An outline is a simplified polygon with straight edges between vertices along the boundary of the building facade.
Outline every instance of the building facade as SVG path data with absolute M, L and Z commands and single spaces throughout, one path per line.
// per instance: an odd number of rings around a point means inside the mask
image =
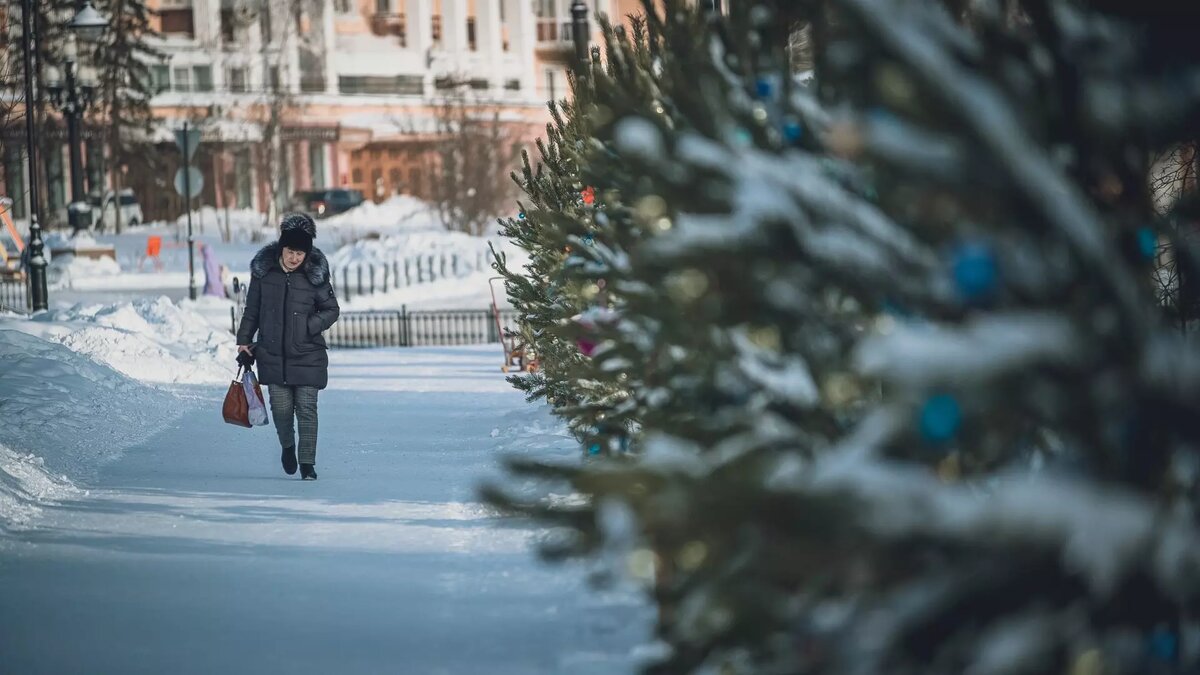
M 201 128 L 203 143 L 198 166 L 209 180 L 201 200 L 214 206 L 265 210 L 270 196 L 326 187 L 353 187 L 375 201 L 399 193 L 426 196 L 432 176 L 426 156 L 439 130 L 439 102 L 450 97 L 465 97 L 533 136 L 545 121 L 545 101 L 553 87 L 565 86 L 563 67 L 570 48 L 569 0 L 183 0 L 160 0 L 159 19 L 166 62 L 155 66 L 155 113 L 162 122 L 162 143 L 170 143 L 169 131 L 188 119 Z M 169 212 L 179 209 L 168 189 L 149 210 Z
M 266 210 L 273 194 L 289 196 L 300 190 L 335 187 L 356 188 L 375 201 L 396 194 L 428 195 L 432 177 L 427 156 L 444 125 L 439 118 L 446 100 L 461 100 L 532 138 L 544 131 L 547 100 L 567 96 L 567 69 L 573 48 L 571 0 L 150 0 L 164 60 L 151 66 L 157 164 L 101 170 L 100 146 L 85 141 L 89 192 L 126 186 L 135 189 L 148 219 L 174 218 L 184 208 L 170 181 L 180 160 L 172 135 L 186 121 L 201 130 L 202 142 L 193 163 L 205 178 L 199 202 L 207 206 Z M 48 220 L 61 222 L 69 184 L 62 153 L 49 152 L 46 161 Z M 594 43 L 598 12 L 618 17 L 641 10 L 639 0 L 586 0 Z M 0 194 L 17 193 L 27 177 L 15 174 L 21 155 L 7 151 Z M 9 129 L 4 145 L 17 141 L 18 129 Z

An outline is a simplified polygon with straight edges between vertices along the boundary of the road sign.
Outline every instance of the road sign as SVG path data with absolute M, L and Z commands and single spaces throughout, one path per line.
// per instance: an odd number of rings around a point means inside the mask
M 177 169 L 174 179 L 174 185 L 175 189 L 178 194 L 187 198 L 194 198 L 200 195 L 204 184 L 202 172 L 195 167 L 189 165 L 186 169 L 189 174 L 185 179 L 185 168 Z M 185 188 L 190 188 L 190 194 L 187 194 Z
M 194 128 L 190 128 L 185 124 L 183 129 L 175 130 L 175 142 L 182 152 L 186 153 L 186 161 L 190 163 L 196 152 L 197 148 L 200 143 L 201 134 L 200 130 Z

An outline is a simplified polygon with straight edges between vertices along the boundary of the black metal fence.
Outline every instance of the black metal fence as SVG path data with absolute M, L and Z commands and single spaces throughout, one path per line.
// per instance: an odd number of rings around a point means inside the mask
M 330 348 L 356 348 L 465 345 L 499 342 L 502 332 L 516 329 L 516 312 L 512 310 L 499 310 L 499 329 L 496 316 L 492 309 L 472 310 L 429 310 L 409 311 L 403 307 L 399 310 L 351 312 L 342 312 L 337 322 L 323 334 Z M 231 308 L 231 332 L 236 332 L 241 312 L 240 303 L 237 310 Z
M 357 263 L 331 269 L 331 282 L 340 300 L 345 300 L 357 296 L 374 294 L 448 278 L 458 278 L 479 270 L 486 269 L 490 262 L 490 251 L 481 250 L 471 254 L 424 254 L 386 263 L 370 264 Z
M 467 345 L 500 342 L 501 330 L 515 329 L 516 311 L 504 310 L 500 312 L 500 330 L 492 310 L 432 310 L 410 311 L 403 309 L 396 311 L 344 312 L 324 336 L 330 348 L 352 348 Z
M 27 313 L 31 311 L 31 307 L 27 281 L 22 279 L 1 279 L 0 284 L 0 310 Z

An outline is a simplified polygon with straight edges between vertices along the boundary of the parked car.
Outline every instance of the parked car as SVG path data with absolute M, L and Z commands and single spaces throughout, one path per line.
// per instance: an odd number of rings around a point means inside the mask
M 300 191 L 293 196 L 293 207 L 309 213 L 319 218 L 335 215 L 349 210 L 361 204 L 365 199 L 361 191 L 355 189 L 335 188 Z
M 144 217 L 141 206 L 133 190 L 127 188 L 122 190 L 117 194 L 110 190 L 101 198 L 92 196 L 88 200 L 92 207 L 93 227 L 100 232 L 107 230 L 115 230 L 117 219 L 117 209 L 120 209 L 121 221 L 124 226 L 136 226 L 144 223 Z

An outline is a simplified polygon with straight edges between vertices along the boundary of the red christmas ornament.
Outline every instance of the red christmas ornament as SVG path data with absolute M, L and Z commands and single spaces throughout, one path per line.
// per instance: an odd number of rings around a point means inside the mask
M 590 205 L 594 204 L 595 200 L 595 192 L 594 187 L 588 185 L 582 192 L 582 198 L 585 204 Z
M 590 341 L 584 338 L 579 338 L 575 341 L 579 350 L 584 356 L 591 357 L 596 347 L 596 343 Z

